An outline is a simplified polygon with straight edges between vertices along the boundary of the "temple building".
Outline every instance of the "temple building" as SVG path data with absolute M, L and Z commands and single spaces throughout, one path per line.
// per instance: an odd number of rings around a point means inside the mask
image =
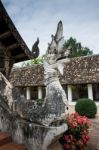
M 91 55 L 93 56 L 88 56 L 73 58 L 71 59 L 70 63 L 66 64 L 65 63 L 64 71 L 64 75 L 62 76 L 60 76 L 60 80 L 63 87 L 67 95 L 67 98 L 70 106 L 76 105 L 75 104 L 75 102 L 80 98 L 90 98 L 90 99 L 95 101 L 98 106 L 99 102 L 99 55 Z M 46 91 L 46 89 L 44 83 L 44 71 L 43 64 L 41 65 L 34 64 L 33 66 L 20 68 L 13 69 L 10 78 L 10 80 L 13 85 L 19 88 L 21 94 L 25 95 L 26 99 L 36 100 L 37 99 L 44 99 Z

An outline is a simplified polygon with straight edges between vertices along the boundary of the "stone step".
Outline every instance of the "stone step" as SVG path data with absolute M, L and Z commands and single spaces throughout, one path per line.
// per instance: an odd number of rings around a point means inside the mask
M 18 144 L 12 143 L 12 139 L 10 135 L 6 133 L 0 132 L 0 150 L 27 150 L 23 144 Z
M 6 144 L 0 147 L 0 150 L 27 150 L 23 144 L 17 144 L 13 143 L 10 143 Z
M 0 146 L 1 146 L 10 142 L 11 144 L 12 140 L 12 139 L 10 135 L 9 134 L 0 132 Z

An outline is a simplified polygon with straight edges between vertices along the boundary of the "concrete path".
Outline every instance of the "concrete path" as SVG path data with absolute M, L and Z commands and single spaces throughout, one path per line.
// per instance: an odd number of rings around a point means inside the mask
M 84 150 L 99 150 L 99 116 L 94 119 L 91 119 L 92 123 L 92 125 L 89 131 L 90 138 L 90 142 L 89 140 L 88 147 Z

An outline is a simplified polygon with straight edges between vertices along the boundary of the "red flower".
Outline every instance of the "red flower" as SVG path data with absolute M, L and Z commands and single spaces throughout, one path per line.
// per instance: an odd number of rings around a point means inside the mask
M 64 149 L 67 150 L 71 150 L 84 149 L 84 147 L 88 141 L 89 139 L 88 133 L 88 129 L 91 124 L 90 120 L 85 116 L 81 116 L 77 113 L 72 113 L 74 114 L 69 115 L 66 121 L 66 122 L 68 125 L 68 130 L 63 137 Z
M 77 141 L 77 145 L 81 148 L 85 145 L 84 144 L 82 140 L 78 140 L 80 141 Z
M 85 145 L 89 140 L 90 139 L 88 135 L 83 135 L 82 138 Z
M 77 120 L 78 124 L 82 125 L 83 122 L 81 118 L 78 118 Z
M 73 140 L 73 136 L 71 135 L 64 135 L 64 140 L 68 143 L 72 141 Z
M 64 138 L 65 141 L 68 141 L 69 139 L 69 135 L 65 135 Z
M 68 144 L 64 144 L 65 149 L 68 150 L 70 149 L 70 146 Z

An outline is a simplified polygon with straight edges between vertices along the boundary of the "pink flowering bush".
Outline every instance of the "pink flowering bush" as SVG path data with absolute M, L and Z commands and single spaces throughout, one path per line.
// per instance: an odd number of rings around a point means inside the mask
M 67 119 L 68 129 L 64 134 L 62 138 L 61 137 L 60 142 L 63 146 L 64 150 L 84 150 L 84 148 L 87 144 L 88 140 L 89 142 L 88 128 L 90 127 L 91 123 L 89 119 L 85 116 L 81 116 L 77 113 L 74 113 L 70 115 L 69 116 Z

